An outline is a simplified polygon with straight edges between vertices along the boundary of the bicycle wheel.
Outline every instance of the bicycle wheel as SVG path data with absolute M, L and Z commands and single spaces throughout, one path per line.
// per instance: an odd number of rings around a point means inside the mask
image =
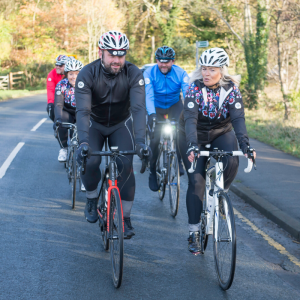
M 214 255 L 215 265 L 219 283 L 222 289 L 225 290 L 229 289 L 233 281 L 235 271 L 236 259 L 236 240 L 235 223 L 233 210 L 232 205 L 230 199 L 226 193 L 220 192 L 218 199 L 218 205 L 215 209 L 214 220 L 213 236 L 214 244 Z
M 176 217 L 178 210 L 179 205 L 180 189 L 180 178 L 178 161 L 177 156 L 175 153 L 174 155 L 170 155 L 168 160 L 169 160 L 168 166 L 169 168 L 168 175 L 169 173 L 169 198 L 170 202 L 171 216 Z
M 106 202 L 107 196 L 108 186 L 108 182 L 105 175 L 104 180 L 105 180 L 103 184 L 102 190 L 100 196 L 100 202 L 99 200 L 100 206 L 98 207 L 99 225 L 104 249 L 106 252 L 109 248 L 108 236 L 107 229 L 107 200 Z
M 201 219 L 201 223 L 200 238 L 201 249 L 201 253 L 204 254 L 205 251 L 207 246 L 208 240 L 208 235 L 206 233 L 206 226 L 205 215 L 203 215 Z
M 70 155 L 72 159 L 73 160 L 69 160 L 72 161 L 72 172 L 71 176 L 72 184 L 72 209 L 76 208 L 75 207 L 76 195 L 76 185 L 77 165 L 75 152 L 73 147 L 71 154 L 70 152 Z
M 109 226 L 110 248 L 110 253 L 112 266 L 113 276 L 113 282 L 115 287 L 118 288 L 120 287 L 122 282 L 123 268 L 123 257 L 124 253 L 123 242 L 124 235 L 123 228 L 123 221 L 121 205 L 121 200 L 117 189 L 113 188 L 111 191 L 111 199 L 109 205 L 108 203 L 109 209 Z
M 161 200 L 163 200 L 165 194 L 165 190 L 166 186 L 164 181 L 163 174 L 162 169 L 163 171 L 163 151 L 160 143 L 159 148 L 159 155 L 156 163 L 156 167 L 157 181 L 159 188 L 158 192 L 160 201 Z

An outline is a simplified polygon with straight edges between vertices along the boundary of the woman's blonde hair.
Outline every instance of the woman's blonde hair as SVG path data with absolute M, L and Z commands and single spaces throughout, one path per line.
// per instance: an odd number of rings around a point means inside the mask
M 228 67 L 226 66 L 224 66 L 219 68 L 222 76 L 219 82 L 220 87 L 221 86 L 225 86 L 226 85 L 232 81 L 235 85 L 239 86 L 241 79 L 241 75 L 230 75 L 228 72 Z M 197 80 L 198 80 L 203 83 L 202 68 L 202 66 L 199 66 L 201 67 L 192 73 L 192 74 L 189 82 L 192 83 Z

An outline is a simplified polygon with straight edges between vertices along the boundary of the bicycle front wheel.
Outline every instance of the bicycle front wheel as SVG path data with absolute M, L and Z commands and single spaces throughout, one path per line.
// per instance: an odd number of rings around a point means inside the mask
M 108 186 L 108 181 L 105 174 L 103 178 L 104 182 L 103 183 L 102 190 L 100 196 L 100 206 L 98 207 L 99 223 L 100 231 L 104 249 L 106 252 L 109 248 L 109 244 L 107 228 L 107 208 Z
M 215 266 L 218 278 L 219 283 L 222 289 L 225 290 L 229 289 L 233 281 L 234 277 L 236 261 L 236 240 L 235 221 L 234 216 L 233 209 L 229 196 L 224 192 L 220 192 L 218 199 L 218 205 L 216 205 L 214 217 L 213 239 L 214 243 L 214 254 Z
M 115 287 L 118 288 L 120 287 L 122 282 L 123 268 L 123 258 L 124 254 L 123 241 L 124 237 L 123 226 L 123 221 L 120 196 L 118 190 L 114 188 L 111 191 L 111 198 L 109 206 L 109 225 L 110 247 L 110 253 L 112 266 L 113 276 L 113 282 Z
M 160 143 L 159 148 L 159 155 L 156 164 L 157 183 L 159 187 L 158 193 L 159 195 L 159 199 L 162 200 L 163 200 L 165 193 L 166 184 L 165 183 L 165 179 L 163 178 L 164 174 L 163 169 L 163 153 L 162 146 Z
M 77 165 L 75 151 L 73 147 L 71 154 L 72 160 L 72 173 L 71 177 L 72 181 L 72 209 L 76 208 L 75 207 L 76 195 L 76 185 L 77 169 Z
M 180 178 L 178 161 L 176 153 L 175 155 L 170 155 L 169 158 L 169 165 L 168 163 L 169 169 L 168 173 L 169 175 L 169 197 L 170 203 L 171 215 L 175 218 L 178 212 L 179 203 L 180 189 Z

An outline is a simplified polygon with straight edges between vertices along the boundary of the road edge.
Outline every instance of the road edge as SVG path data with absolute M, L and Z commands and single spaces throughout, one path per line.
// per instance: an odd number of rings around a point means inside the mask
M 300 222 L 286 213 L 281 210 L 254 192 L 249 188 L 240 183 L 234 182 L 230 187 L 230 191 L 231 191 L 259 211 L 269 219 L 277 224 L 299 241 L 300 241 Z
M 37 95 L 46 94 L 47 92 L 47 90 L 35 90 L 33 91 L 28 91 L 30 92 L 26 95 L 22 95 L 14 97 L 10 97 L 3 99 L 0 98 L 0 103 L 3 102 L 9 101 L 11 100 L 15 100 L 28 97 Z

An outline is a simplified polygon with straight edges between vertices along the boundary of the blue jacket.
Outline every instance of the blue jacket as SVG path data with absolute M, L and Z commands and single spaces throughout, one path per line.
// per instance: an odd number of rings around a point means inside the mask
M 146 108 L 149 115 L 156 113 L 155 107 L 157 107 L 165 109 L 170 107 L 179 101 L 180 93 L 181 89 L 184 96 L 189 85 L 189 77 L 187 73 L 181 68 L 173 64 L 171 71 L 165 75 L 159 70 L 158 65 L 155 65 L 144 72 L 145 85 L 146 95 Z

